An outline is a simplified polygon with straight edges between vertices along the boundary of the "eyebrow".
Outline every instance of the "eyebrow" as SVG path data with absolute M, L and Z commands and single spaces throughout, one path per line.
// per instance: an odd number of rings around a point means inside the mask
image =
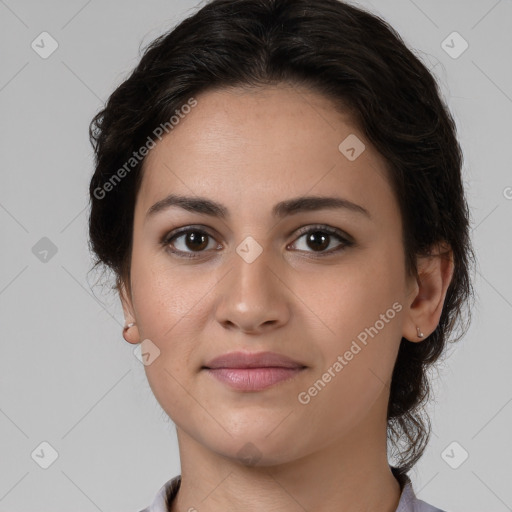
M 363 207 L 346 199 L 338 197 L 320 196 L 304 196 L 283 201 L 276 204 L 272 210 L 272 215 L 277 218 L 283 218 L 288 215 L 296 214 L 307 211 L 315 211 L 323 209 L 346 209 L 355 213 L 361 214 L 371 219 L 370 213 Z M 229 210 L 224 205 L 203 197 L 190 197 L 171 194 L 150 207 L 146 215 L 146 219 L 166 210 L 171 207 L 176 206 L 188 211 L 224 219 L 230 216 Z

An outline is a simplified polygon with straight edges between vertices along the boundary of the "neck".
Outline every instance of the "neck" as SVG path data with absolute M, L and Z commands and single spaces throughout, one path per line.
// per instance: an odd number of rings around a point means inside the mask
M 369 418 L 341 439 L 328 443 L 309 454 L 283 462 L 247 466 L 237 459 L 220 455 L 197 442 L 182 430 L 177 428 L 181 462 L 181 485 L 170 512 L 186 512 L 199 510 L 203 512 L 223 512 L 231 510 L 243 510 L 249 512 L 278 511 L 295 512 L 330 512 L 334 511 L 353 512 L 396 512 L 401 494 L 400 484 L 393 475 L 387 457 L 385 424 L 379 423 L 380 430 L 376 431 L 376 417 Z

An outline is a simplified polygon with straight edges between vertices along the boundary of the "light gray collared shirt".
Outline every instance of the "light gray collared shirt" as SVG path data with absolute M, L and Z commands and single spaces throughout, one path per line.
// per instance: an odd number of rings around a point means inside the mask
M 445 512 L 417 498 L 414 492 L 410 478 L 406 475 L 403 475 L 404 483 L 399 503 L 396 512 Z M 151 505 L 140 512 L 169 512 L 172 502 L 176 496 L 181 483 L 181 475 L 178 475 L 167 482 L 160 488 Z

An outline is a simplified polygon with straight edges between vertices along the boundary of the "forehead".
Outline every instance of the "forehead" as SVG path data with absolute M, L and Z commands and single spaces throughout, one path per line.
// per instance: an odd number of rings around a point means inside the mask
M 328 98 L 309 90 L 285 84 L 254 89 L 224 89 L 206 92 L 196 96 L 197 105 L 150 151 L 145 160 L 143 178 L 138 200 L 144 213 L 155 202 L 172 191 L 188 195 L 212 196 L 227 204 L 235 197 L 239 204 L 256 197 L 276 202 L 286 196 L 305 195 L 309 192 L 323 194 L 337 189 L 360 199 L 376 188 L 391 193 L 387 179 L 385 160 L 364 137 L 348 113 L 339 112 Z M 347 139 L 358 150 L 364 149 L 356 159 L 351 161 L 340 149 L 345 149 Z

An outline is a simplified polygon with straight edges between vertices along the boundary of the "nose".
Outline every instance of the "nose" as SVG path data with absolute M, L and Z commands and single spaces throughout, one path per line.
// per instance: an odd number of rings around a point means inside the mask
M 290 315 L 290 300 L 291 292 L 286 283 L 282 262 L 272 261 L 268 250 L 264 250 L 252 263 L 247 261 L 234 251 L 230 264 L 230 269 L 225 278 L 221 280 L 216 288 L 216 320 L 226 329 L 237 330 L 253 334 L 263 333 L 283 326 L 288 322 Z

